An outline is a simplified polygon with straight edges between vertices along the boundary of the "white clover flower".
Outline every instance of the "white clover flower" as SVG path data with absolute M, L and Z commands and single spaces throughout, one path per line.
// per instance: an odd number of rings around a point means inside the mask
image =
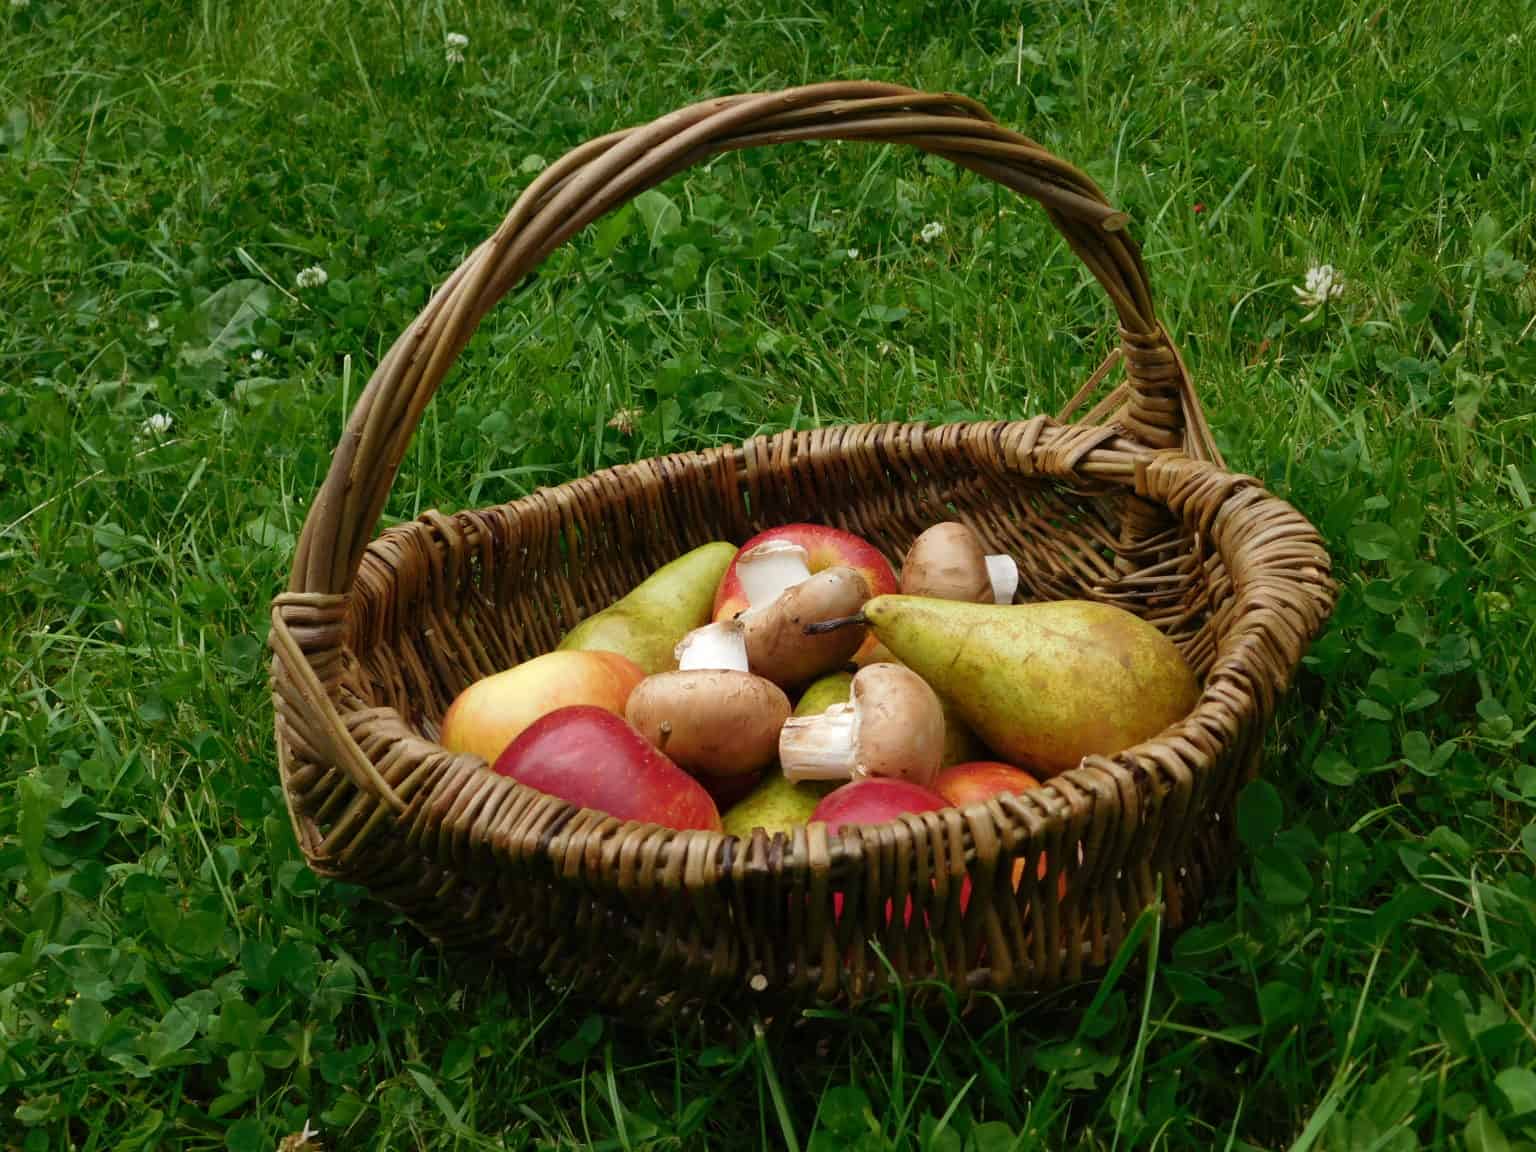
M 944 226 L 935 220 L 924 225 L 920 232 L 920 240 L 925 243 L 931 243 L 944 235 Z
M 847 258 L 851 260 L 856 260 L 859 256 L 859 249 L 855 248 L 849 248 L 847 251 Z
M 157 315 L 150 314 L 145 321 L 145 331 L 151 333 L 158 331 L 162 325 Z
M 1506 40 L 1507 44 L 1513 47 L 1519 47 L 1522 43 L 1522 36 L 1517 32 L 1512 32 L 1507 35 Z
M 265 358 L 265 354 L 263 350 L 258 348 L 251 352 L 250 359 L 255 363 L 262 362 Z
M 328 275 L 322 266 L 314 265 L 301 270 L 296 277 L 296 285 L 302 290 L 323 287 L 328 281 Z
M 161 412 L 153 414 L 144 421 L 139 430 L 139 434 L 145 437 L 162 438 L 169 432 L 173 424 L 173 419 L 169 414 Z
M 1327 304 L 1329 300 L 1336 298 L 1343 294 L 1345 284 L 1330 263 L 1310 267 L 1306 274 L 1303 286 L 1293 286 L 1293 290 L 1302 304 L 1312 309 L 1308 319 Z
M 1304 301 L 1315 304 L 1341 295 L 1344 289 L 1344 283 L 1331 264 L 1310 267 L 1305 275 L 1304 287 L 1294 289 Z
M 467 35 L 457 32 L 448 32 L 445 37 L 445 59 L 448 64 L 462 64 L 465 59 L 464 51 L 470 42 Z

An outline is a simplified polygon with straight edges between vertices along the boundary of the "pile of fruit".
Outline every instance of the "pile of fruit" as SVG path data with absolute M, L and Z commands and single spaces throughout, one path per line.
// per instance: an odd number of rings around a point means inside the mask
M 987 554 L 970 528 L 951 521 L 931 527 L 914 542 L 897 575 L 880 551 L 858 536 L 822 525 L 796 524 L 769 530 L 738 549 L 727 543 L 705 544 L 658 570 L 616 603 L 573 627 L 555 651 L 469 685 L 441 721 L 440 742 L 450 750 L 480 755 L 499 773 L 571 803 L 623 818 L 685 829 L 782 832 L 823 820 L 831 831 L 1026 790 L 1094 754 L 1112 754 L 1158 733 L 1190 712 L 1197 695 L 1197 679 L 1172 642 L 1144 620 L 1113 606 L 1085 600 L 1014 604 L 1020 577 L 1011 557 Z

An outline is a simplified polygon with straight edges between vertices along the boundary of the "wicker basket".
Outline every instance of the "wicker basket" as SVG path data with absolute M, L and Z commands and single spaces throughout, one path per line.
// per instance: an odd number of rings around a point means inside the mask
M 674 1015 L 707 1005 L 845 1002 L 881 992 L 892 978 L 1004 993 L 1046 989 L 1096 974 L 1161 887 L 1168 926 L 1184 925 L 1232 867 L 1234 795 L 1255 770 L 1276 699 L 1333 606 L 1328 557 L 1315 530 L 1291 507 L 1220 463 L 1182 362 L 1155 317 L 1138 249 L 1093 182 L 963 97 L 850 81 L 709 101 L 580 146 L 542 174 L 388 352 L 358 403 L 298 543 L 289 589 L 272 604 L 274 702 L 280 773 L 300 845 L 315 871 L 366 886 L 439 940 L 500 951 L 613 1006 Z M 833 427 L 616 467 L 497 508 L 424 516 L 369 540 L 423 408 L 487 311 L 555 248 L 597 217 L 708 156 L 753 145 L 816 139 L 894 140 L 940 155 L 1036 200 L 1112 299 L 1121 342 L 1069 408 L 1070 414 L 1118 364 L 1126 381 L 1080 421 Z M 1175 638 L 1204 681 L 1196 711 L 1154 739 L 1112 757 L 1093 757 L 1036 791 L 830 835 L 823 824 L 751 839 L 625 822 L 539 794 L 433 742 L 444 708 L 467 683 L 552 648 L 571 625 L 619 597 L 656 567 L 713 538 L 739 541 L 772 524 L 811 519 L 854 531 L 897 558 L 925 526 L 957 516 L 1020 562 L 1023 599 L 1095 598 L 1134 610 Z

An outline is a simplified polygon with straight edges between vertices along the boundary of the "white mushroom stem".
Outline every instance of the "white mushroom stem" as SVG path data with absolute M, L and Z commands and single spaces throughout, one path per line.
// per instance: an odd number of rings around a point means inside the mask
M 724 670 L 749 672 L 749 663 L 743 626 L 734 619 L 706 625 L 691 631 L 676 645 L 675 652 L 679 671 Z
M 791 718 L 785 722 L 779 737 L 779 755 L 782 772 L 790 781 L 838 781 L 852 779 L 854 772 L 859 722 L 857 710 L 851 702 L 834 705 L 819 715 Z
M 752 610 L 768 606 L 790 588 L 810 577 L 807 549 L 785 540 L 773 540 L 760 545 L 741 555 L 737 561 L 737 574 Z
M 1018 589 L 1020 580 L 1018 565 L 1012 557 L 1003 554 L 985 556 L 986 571 L 992 587 L 994 602 L 1000 605 L 1012 604 Z

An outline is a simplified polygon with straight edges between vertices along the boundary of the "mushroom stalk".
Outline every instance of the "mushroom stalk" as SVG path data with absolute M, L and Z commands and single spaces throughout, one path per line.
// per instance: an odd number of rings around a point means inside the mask
M 815 716 L 789 718 L 779 733 L 779 758 L 784 775 L 791 780 L 842 780 L 868 776 L 901 778 L 926 786 L 939 771 L 943 756 L 944 728 L 942 705 L 933 690 L 913 672 L 895 663 L 866 666 L 852 680 L 849 700 Z
M 737 572 L 751 610 L 763 608 L 771 604 L 790 588 L 809 578 L 811 574 L 808 564 L 809 554 L 804 547 L 782 540 L 773 540 L 757 546 L 742 555 L 737 563 Z
M 766 607 L 752 606 L 738 617 L 744 629 L 749 665 L 754 672 L 782 686 L 802 685 L 848 662 L 865 638 L 862 629 L 812 640 L 804 625 L 819 620 L 844 617 L 858 610 L 869 598 L 869 588 L 863 577 L 851 568 L 836 566 L 823 570 L 790 588 Z
M 749 672 L 748 656 L 743 626 L 734 619 L 700 627 L 689 632 L 677 645 L 675 651 L 679 671 L 718 670 Z
M 850 703 L 835 704 L 820 715 L 789 718 L 780 732 L 778 750 L 782 773 L 790 781 L 839 781 L 851 779 L 854 774 L 858 714 Z
M 984 556 L 987 574 L 991 585 L 994 602 L 1000 605 L 1012 604 L 1020 583 L 1020 575 L 1017 562 L 1010 556 L 1003 553 Z

